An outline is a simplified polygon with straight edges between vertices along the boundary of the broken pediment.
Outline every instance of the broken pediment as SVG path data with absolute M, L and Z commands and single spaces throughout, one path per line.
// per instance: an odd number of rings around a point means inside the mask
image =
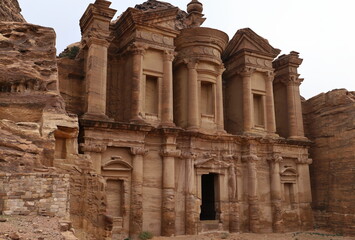
M 245 28 L 237 31 L 237 32 L 229 43 L 227 47 L 222 56 L 225 62 L 231 57 L 241 52 L 247 51 L 248 52 L 252 52 L 274 58 L 281 52 L 279 49 L 274 48 L 269 44 L 268 40 L 263 38 L 257 34 L 249 28 Z
M 147 10 L 143 10 L 139 8 L 128 8 L 118 19 L 114 21 L 114 25 L 113 29 L 115 29 L 116 33 L 115 35 L 118 36 L 122 34 L 136 25 L 147 27 L 150 27 L 156 29 L 160 29 L 168 32 L 172 32 L 174 35 L 178 34 L 178 30 L 184 29 L 184 21 L 187 15 L 187 13 L 181 10 L 177 7 L 172 6 L 170 7 L 158 7 L 153 9 Z
M 210 158 L 206 159 L 202 159 L 196 160 L 195 164 L 194 164 L 196 168 L 200 168 L 217 169 L 225 169 L 230 167 L 230 164 L 227 163 L 216 159 L 214 158 Z
M 113 156 L 110 161 L 109 161 L 102 166 L 102 170 L 109 171 L 130 171 L 132 170 L 132 166 L 128 163 L 122 160 L 122 158 L 117 156 Z

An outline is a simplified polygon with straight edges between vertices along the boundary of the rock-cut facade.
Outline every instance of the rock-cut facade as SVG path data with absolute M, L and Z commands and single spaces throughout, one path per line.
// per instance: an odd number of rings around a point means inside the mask
M 76 59 L 62 58 L 58 60 L 59 87 L 68 112 L 78 115 L 80 124 L 78 139 L 80 152 L 88 156 L 91 163 L 91 176 L 100 176 L 100 181 L 91 189 L 93 202 L 98 205 L 89 204 L 84 214 L 77 214 L 72 221 L 102 239 L 109 236 L 113 239 L 134 238 L 145 230 L 159 236 L 188 235 L 215 230 L 234 232 L 253 232 L 257 233 L 305 230 L 313 227 L 309 165 L 312 161 L 309 157 L 310 142 L 304 135 L 300 93 L 299 86 L 303 80 L 297 70 L 302 62 L 297 52 L 279 56 L 280 50 L 273 47 L 267 40 L 248 28 L 238 30 L 230 41 L 226 32 L 201 26 L 204 21 L 202 4 L 196 0 L 190 1 L 185 12 L 167 3 L 152 0 L 128 9 L 112 22 L 116 11 L 110 8 L 110 1 L 97 0 L 88 6 L 80 21 L 82 36 L 81 42 L 71 49 L 80 48 Z M 65 134 L 56 134 L 55 161 L 65 159 L 73 153 L 70 147 L 73 138 Z M 94 208 L 99 210 L 93 215 L 90 211 Z M 91 186 L 91 179 L 86 186 Z

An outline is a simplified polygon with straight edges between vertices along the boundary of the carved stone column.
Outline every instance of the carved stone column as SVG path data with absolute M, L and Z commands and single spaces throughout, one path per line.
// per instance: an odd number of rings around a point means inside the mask
M 199 128 L 200 124 L 200 118 L 201 118 L 200 114 L 198 94 L 198 78 L 197 67 L 198 63 L 195 61 L 189 61 L 188 63 L 187 61 L 188 73 L 188 102 L 189 100 L 188 109 L 188 129 L 191 130 L 196 130 Z
M 283 232 L 284 228 L 283 227 L 282 210 L 281 199 L 281 188 L 280 167 L 280 163 L 284 159 L 279 155 L 275 155 L 270 159 L 268 159 L 270 164 L 270 168 L 271 194 L 271 199 L 273 215 L 273 231 L 276 232 Z
M 131 92 L 131 120 L 134 121 L 142 121 L 142 117 L 141 115 L 143 111 L 143 91 L 142 87 L 143 81 L 142 83 L 143 71 L 143 59 L 145 52 L 145 47 L 141 45 L 137 44 L 134 44 L 130 46 L 129 50 L 132 55 L 132 69 Z
M 251 155 L 244 156 L 243 155 L 242 160 L 247 163 L 248 173 L 248 190 L 249 212 L 249 225 L 250 231 L 255 233 L 259 232 L 259 215 L 260 213 L 258 197 L 257 192 L 257 173 L 256 164 L 259 159 L 256 155 L 251 154 Z
M 104 144 L 86 143 L 81 143 L 80 146 L 81 151 L 85 153 L 85 154 L 89 153 L 91 161 L 93 166 L 92 166 L 96 171 L 99 174 L 101 174 L 102 160 L 102 153 L 106 151 L 107 147 L 108 146 Z
M 175 145 L 171 143 L 175 141 L 175 137 L 167 137 L 167 143 L 165 147 L 161 152 L 163 159 L 163 191 L 162 198 L 163 196 L 162 203 L 162 236 L 171 236 L 175 234 L 175 220 L 176 216 L 175 207 L 175 158 L 180 157 L 181 151 L 175 149 Z
M 143 162 L 144 156 L 148 151 L 143 148 L 134 147 L 130 149 L 133 156 L 132 167 L 133 165 L 132 171 L 132 175 L 131 198 L 131 205 L 130 228 L 130 236 L 136 237 L 142 232 L 143 222 L 143 175 L 144 171 L 143 166 Z
M 267 126 L 266 124 L 268 134 L 271 135 L 275 135 L 276 131 L 275 111 L 274 102 L 273 85 L 274 75 L 272 72 L 268 72 L 267 74 L 266 85 L 266 108 Z
M 237 156 L 235 155 L 232 155 L 228 156 L 224 156 L 222 160 L 232 162 L 228 170 L 228 184 L 230 208 L 230 218 L 229 222 L 230 222 L 229 226 L 230 232 L 239 232 L 239 223 L 240 225 L 239 216 L 239 212 L 238 191 L 237 174 L 238 170 L 237 167 L 239 159 L 241 159 Z
M 109 8 L 111 3 L 106 1 L 97 1 L 93 4 L 90 4 L 86 11 L 80 20 L 80 25 L 82 33 L 82 40 L 86 45 L 88 49 L 86 59 L 85 73 L 86 73 L 85 79 L 86 83 L 86 112 L 83 117 L 85 118 L 103 120 L 108 120 L 106 113 L 106 93 L 107 71 L 107 49 L 109 45 L 108 38 L 110 33 L 109 30 L 110 21 L 116 12 L 117 11 Z
M 304 156 L 300 156 L 298 160 L 296 161 L 297 165 L 298 179 L 297 178 L 298 186 L 299 211 L 299 218 L 301 226 L 301 230 L 305 231 L 310 229 L 310 226 L 313 226 L 313 213 L 311 205 L 312 201 L 311 186 L 309 170 L 309 165 L 312 164 L 312 159 L 308 158 L 308 154 Z
M 183 153 L 182 154 L 182 158 L 186 160 L 186 187 L 185 210 L 185 234 L 190 235 L 196 235 L 197 233 L 198 228 L 197 223 L 198 225 L 199 212 L 198 214 L 199 209 L 196 208 L 196 202 L 195 175 L 194 162 L 197 156 L 197 155 L 190 152 L 185 152 Z
M 287 101 L 288 117 L 288 138 L 292 139 L 303 140 L 307 140 L 304 136 L 303 118 L 302 114 L 301 103 L 301 97 L 299 91 L 299 87 L 303 80 L 299 78 L 298 69 L 303 60 L 299 57 L 299 53 L 293 51 L 289 53 L 291 54 L 281 56 L 273 62 L 273 66 L 275 70 L 275 79 L 277 82 L 281 82 L 286 85 L 285 89 L 287 97 L 283 101 Z
M 245 68 L 239 73 L 242 77 L 243 95 L 243 132 L 247 133 L 251 131 L 253 125 L 252 114 L 252 103 L 251 82 L 251 77 L 254 70 L 249 68 Z
M 220 133 L 221 132 L 225 133 L 224 126 L 224 119 L 223 94 L 223 90 L 222 75 L 225 70 L 223 63 L 219 68 L 219 74 L 217 78 L 216 85 L 217 91 L 216 102 L 217 100 L 216 109 L 216 119 L 217 129 Z
M 161 104 L 162 107 L 161 112 L 161 124 L 167 126 L 176 126 L 173 122 L 173 70 L 172 63 L 174 59 L 175 55 L 175 51 L 165 51 L 164 54 L 163 74 L 163 78 L 162 89 L 163 87 L 162 96 L 162 100 L 163 100 Z

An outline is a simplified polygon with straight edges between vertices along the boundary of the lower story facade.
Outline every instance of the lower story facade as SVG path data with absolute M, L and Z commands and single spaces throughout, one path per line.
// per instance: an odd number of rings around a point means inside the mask
M 207 231 L 252 232 L 258 233 L 294 231 L 311 229 L 313 225 L 313 217 L 311 207 L 311 195 L 309 171 L 309 165 L 312 161 L 308 156 L 309 141 L 292 141 L 279 138 L 267 138 L 248 136 L 238 136 L 226 134 L 212 135 L 186 131 L 178 128 L 155 128 L 146 125 L 128 124 L 81 120 L 80 152 L 90 156 L 94 172 L 101 180 L 91 191 L 96 189 L 101 198 L 91 208 L 99 208 L 96 214 L 90 214 L 75 218 L 75 223 L 98 237 L 109 239 L 135 238 L 142 232 L 147 231 L 156 236 L 191 235 Z

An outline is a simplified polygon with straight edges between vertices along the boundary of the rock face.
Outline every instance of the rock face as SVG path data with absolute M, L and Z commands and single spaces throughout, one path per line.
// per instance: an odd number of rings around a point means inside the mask
M 13 23 L 0 22 L 0 29 L 0 132 L 3 137 L 0 140 L 0 159 L 1 169 L 8 172 L 28 172 L 43 166 L 52 167 L 55 153 L 55 137 L 59 134 L 58 125 L 74 130 L 74 138 L 78 128 L 77 120 L 66 115 L 64 108 L 64 102 L 57 89 L 58 77 L 55 43 L 55 34 L 53 29 L 25 23 Z
M 1 92 L 21 93 L 55 91 L 57 90 L 57 81 L 58 77 L 56 60 L 55 37 L 55 33 L 53 29 L 24 23 L 0 23 L 0 69 L 2 73 L 0 77 L 0 86 Z
M 25 22 L 25 20 L 21 14 L 21 9 L 19 5 L 17 0 L 2 0 L 0 3 L 0 21 L 13 22 Z
M 305 102 L 303 106 L 306 126 L 306 134 L 315 143 L 310 151 L 313 162 L 311 166 L 311 176 L 313 203 L 316 224 L 320 226 L 339 233 L 350 234 L 355 235 L 355 184 L 355 175 L 354 171 L 355 167 L 355 92 L 350 92 L 341 88 L 341 90 L 334 90 L 325 94 L 323 93 L 312 98 Z

